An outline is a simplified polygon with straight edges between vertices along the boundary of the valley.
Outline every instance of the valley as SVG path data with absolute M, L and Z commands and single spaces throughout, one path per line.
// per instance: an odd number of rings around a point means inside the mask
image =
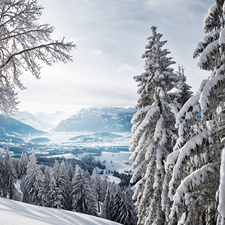
M 9 118 L 2 116 L 2 123 L 0 123 L 0 132 L 2 129 L 2 134 L 0 140 L 0 148 L 3 155 L 8 147 L 13 158 L 19 159 L 22 153 L 26 153 L 29 157 L 33 149 L 35 151 L 38 163 L 46 166 L 50 166 L 54 163 L 56 159 L 60 161 L 65 160 L 72 163 L 74 165 L 79 164 L 83 169 L 87 169 L 90 173 L 95 167 L 100 174 L 105 168 L 112 177 L 114 171 L 123 174 L 132 174 L 131 166 L 132 162 L 128 161 L 131 154 L 129 151 L 130 140 L 132 136 L 130 120 L 135 112 L 132 108 L 127 109 L 126 108 L 93 108 L 83 109 L 79 111 L 74 115 L 68 118 L 61 112 L 49 115 L 40 112 L 33 114 L 26 112 L 18 112 L 13 118 Z M 44 131 L 38 130 L 39 127 L 42 127 Z M 31 124 L 35 125 L 34 129 L 31 125 Z M 119 177 L 116 182 L 120 182 Z

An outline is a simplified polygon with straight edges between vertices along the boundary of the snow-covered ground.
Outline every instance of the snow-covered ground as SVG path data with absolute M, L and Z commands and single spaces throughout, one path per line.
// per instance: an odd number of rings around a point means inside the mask
M 120 173 L 127 173 L 128 171 L 132 172 L 131 166 L 133 162 L 128 160 L 131 154 L 131 152 L 120 152 L 116 153 L 110 152 L 102 152 L 101 156 L 94 156 L 96 160 L 100 160 L 101 162 L 105 162 L 102 164 L 106 166 L 106 170 L 114 171 L 114 170 L 119 172 Z M 49 157 L 59 157 L 70 158 L 81 159 L 86 155 L 91 153 L 89 153 L 77 154 L 76 156 L 70 153 L 65 154 L 50 156 L 46 156 Z M 99 173 L 101 170 L 100 168 Z
M 100 218 L 91 216 L 84 214 L 63 210 L 49 208 L 38 206 L 36 206 L 0 197 L 0 224 L 3 225 L 61 225 L 114 225 L 119 224 L 114 222 Z
M 49 132 L 48 134 L 44 135 L 44 137 L 45 137 L 51 140 L 49 143 L 44 143 L 47 145 L 58 145 L 62 146 L 66 144 L 67 145 L 75 145 L 85 147 L 98 147 L 105 146 L 103 147 L 120 146 L 130 146 L 129 142 L 132 136 L 132 133 L 130 132 L 112 133 L 120 136 L 117 138 L 111 139 L 107 139 L 107 136 L 105 139 L 101 139 L 98 141 L 85 141 L 80 142 L 78 141 L 76 142 L 69 140 L 70 138 L 82 135 L 89 135 L 94 133 L 86 132 Z M 34 136 L 30 137 L 26 137 L 24 138 L 25 142 L 29 142 L 31 139 L 43 137 L 43 136 Z

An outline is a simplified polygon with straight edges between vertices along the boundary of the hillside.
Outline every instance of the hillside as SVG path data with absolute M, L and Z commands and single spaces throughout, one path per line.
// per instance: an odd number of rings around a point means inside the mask
M 14 115 L 10 117 L 14 119 L 15 119 L 30 126 L 31 126 L 36 129 L 41 130 L 49 130 L 54 128 L 54 125 L 50 123 L 46 122 L 43 121 L 36 116 L 28 112 L 24 111 L 19 111 Z
M 77 132 L 77 131 L 81 132 L 85 131 L 86 132 L 130 132 L 132 127 L 131 120 L 133 116 L 136 111 L 132 108 L 124 109 L 126 108 L 113 107 L 108 108 L 86 108 L 81 110 L 75 115 L 68 119 L 61 121 L 54 130 L 58 132 Z
M 41 135 L 45 134 L 45 132 L 38 130 L 37 130 L 32 127 L 14 119 L 9 117 L 3 116 L 5 115 L 0 114 L 0 133 L 1 137 L 14 136 L 18 137 L 28 135 Z
M 28 204 L 0 197 L 0 224 L 5 225 L 23 225 L 27 224 L 38 225 L 92 225 L 114 225 L 119 224 L 114 222 L 100 218 L 91 216 L 84 214 L 63 210 L 58 209 L 48 208 Z

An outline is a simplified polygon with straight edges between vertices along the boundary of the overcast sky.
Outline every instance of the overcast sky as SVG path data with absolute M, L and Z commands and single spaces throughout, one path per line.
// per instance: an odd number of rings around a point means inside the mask
M 195 93 L 202 79 L 209 77 L 209 73 L 201 70 L 197 67 L 198 59 L 192 59 L 193 52 L 198 42 L 204 37 L 203 28 L 203 22 L 209 7 L 215 2 L 213 0 L 96 0 L 39 0 L 38 3 L 44 7 L 43 14 L 39 23 L 49 23 L 56 27 L 52 38 L 57 39 L 64 37 L 69 41 L 73 41 L 78 46 L 72 53 L 74 61 L 66 64 L 60 63 L 56 63 L 52 67 L 44 66 L 41 75 L 42 79 L 36 80 L 31 74 L 24 74 L 21 78 L 27 89 L 19 92 L 19 110 L 40 111 L 52 112 L 57 111 L 74 111 L 81 108 L 94 106 L 99 107 L 117 106 L 122 107 L 133 107 L 136 103 L 138 98 L 137 91 L 137 84 L 132 77 L 141 74 L 144 70 L 144 61 L 141 57 L 144 52 L 148 37 L 151 36 L 151 26 L 157 26 L 157 31 L 163 34 L 162 40 L 166 40 L 169 42 L 163 46 L 171 52 L 170 56 L 179 64 L 184 65 L 188 84 L 192 86 Z M 177 64 L 173 67 L 177 70 Z

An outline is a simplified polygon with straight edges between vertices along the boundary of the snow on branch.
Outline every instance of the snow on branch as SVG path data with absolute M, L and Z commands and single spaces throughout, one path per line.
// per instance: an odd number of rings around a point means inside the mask
M 150 105 L 146 106 L 145 108 L 141 109 L 136 112 L 131 120 L 131 123 L 134 124 L 137 122 L 144 113 L 147 113 L 152 106 L 148 106 Z
M 213 162 L 215 163 L 210 163 L 195 171 L 188 176 L 183 180 L 179 186 L 176 191 L 176 193 L 173 198 L 174 202 L 174 204 L 179 204 L 179 203 L 183 196 L 185 199 L 185 205 L 190 204 L 191 199 L 191 195 L 188 194 L 193 191 L 198 186 L 208 180 L 208 176 L 215 172 L 214 167 L 218 166 L 218 162 Z
M 200 96 L 200 94 L 195 94 L 197 95 L 192 96 L 184 105 L 177 115 L 176 119 L 176 123 L 175 127 L 178 128 L 182 120 L 180 119 L 185 116 L 185 115 L 188 111 L 191 106 L 192 106 L 192 107 L 198 103 Z
M 207 63 L 210 61 L 208 60 L 212 60 L 212 56 L 214 56 L 219 50 L 220 45 L 219 44 L 219 40 L 217 40 L 213 42 L 207 45 L 207 46 L 202 53 L 200 57 L 200 62 L 198 63 L 198 67 L 203 68 L 207 67 L 206 66 L 206 65 L 208 66 L 212 66 L 211 63 Z
M 220 45 L 225 44 L 225 28 L 221 30 L 219 38 L 219 43 Z
M 210 94 L 210 90 L 211 92 L 215 86 L 221 81 L 225 79 L 225 76 L 223 75 L 217 75 L 217 76 L 211 79 L 204 87 L 202 92 L 200 96 L 200 101 L 199 99 L 200 105 L 202 110 L 206 110 L 207 109 L 209 104 L 209 100 L 208 98 Z
M 220 30 L 215 30 L 211 32 L 204 37 L 197 45 L 195 50 L 193 54 L 193 58 L 195 58 L 199 56 L 201 52 L 202 53 L 203 52 L 207 45 L 215 41 L 216 40 L 218 40 L 220 34 Z
M 171 182 L 175 182 L 173 181 L 178 178 L 180 172 L 180 168 L 182 164 L 186 157 L 190 156 L 191 152 L 191 150 L 194 150 L 198 145 L 202 145 L 203 141 L 207 139 L 210 135 L 210 131 L 206 130 L 205 130 L 191 138 L 179 151 L 179 153 L 178 157 L 177 156 L 178 153 L 173 155 L 167 158 L 170 160 L 166 163 L 168 169 L 169 162 L 170 164 L 174 164 L 176 165 L 174 166 L 173 173 L 173 177 L 171 181 Z M 178 158 L 176 163 L 176 164 L 175 163 L 176 157 L 177 158 Z M 173 154 L 172 152 L 171 154 Z
M 137 140 L 140 136 L 141 134 L 146 128 L 155 115 L 156 113 L 157 115 L 160 111 L 159 107 L 155 107 L 151 109 L 150 109 L 146 115 L 144 119 L 139 126 L 135 132 L 135 133 L 132 138 L 131 141 L 131 143 L 133 143 L 137 142 Z
M 223 218 L 225 218 L 225 149 L 224 147 L 221 154 L 220 177 L 219 194 L 219 201 L 218 210 Z
M 178 157 L 180 153 L 180 150 L 176 150 L 178 151 L 175 151 L 169 154 L 167 158 L 167 160 L 165 164 L 165 170 L 167 171 L 168 170 L 170 166 L 175 164 Z
M 214 22 L 217 21 L 218 14 L 220 14 L 220 9 L 217 3 L 215 3 L 211 5 L 207 14 L 204 21 L 204 31 L 207 33 L 211 31 L 215 28 L 215 24 L 218 24 Z

